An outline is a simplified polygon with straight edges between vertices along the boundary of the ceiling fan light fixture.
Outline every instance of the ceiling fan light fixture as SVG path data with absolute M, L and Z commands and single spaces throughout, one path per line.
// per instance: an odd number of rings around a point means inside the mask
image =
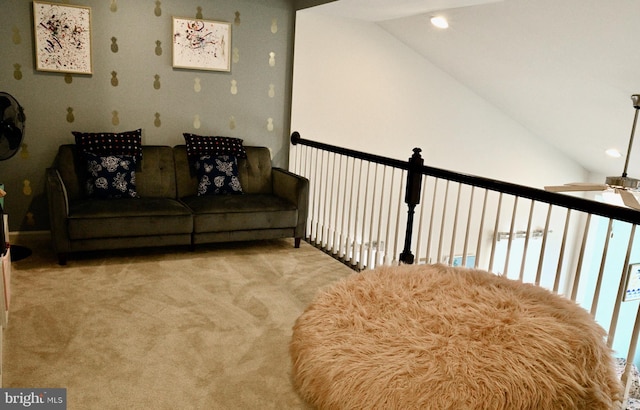
M 616 188 L 631 189 L 636 190 L 640 188 L 640 180 L 634 178 L 623 176 L 608 176 L 604 182 L 611 187 Z
M 446 18 L 442 16 L 432 16 L 430 20 L 431 24 L 438 28 L 443 29 L 445 29 L 449 27 L 449 26 L 448 22 Z

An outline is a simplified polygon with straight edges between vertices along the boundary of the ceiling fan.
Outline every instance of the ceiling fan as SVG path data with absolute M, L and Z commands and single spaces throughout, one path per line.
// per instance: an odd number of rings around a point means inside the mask
M 635 114 L 623 172 L 621 176 L 607 176 L 604 184 L 584 183 L 571 183 L 559 186 L 545 186 L 544 189 L 553 192 L 599 191 L 603 191 L 612 190 L 619 195 L 626 206 L 640 211 L 640 203 L 637 198 L 633 195 L 632 191 L 637 191 L 640 187 L 640 180 L 626 176 L 629 163 L 629 159 L 634 137 L 638 115 L 640 108 L 640 94 L 634 94 L 631 97 L 635 110 Z

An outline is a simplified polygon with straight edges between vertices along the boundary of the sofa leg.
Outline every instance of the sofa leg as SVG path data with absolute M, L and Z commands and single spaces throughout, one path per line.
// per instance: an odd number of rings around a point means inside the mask
M 66 265 L 67 263 L 67 254 L 65 253 L 58 253 L 58 264 L 61 265 Z
M 300 237 L 296 237 L 294 240 L 294 246 L 295 248 L 299 248 L 301 243 L 301 239 Z

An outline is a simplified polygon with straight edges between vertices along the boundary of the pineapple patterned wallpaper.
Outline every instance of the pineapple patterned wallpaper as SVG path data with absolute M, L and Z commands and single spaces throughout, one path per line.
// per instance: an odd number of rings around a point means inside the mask
M 246 145 L 262 145 L 270 147 L 276 166 L 287 166 L 288 150 L 292 45 L 294 10 L 289 0 L 69 0 L 48 2 L 91 7 L 91 18 L 93 74 L 89 75 L 36 71 L 35 66 L 32 1 L 20 0 L 2 0 L 0 19 L 0 90 L 12 94 L 25 109 L 26 121 L 25 138 L 19 153 L 9 160 L 0 162 L 0 182 L 6 185 L 5 211 L 9 214 L 10 231 L 49 230 L 44 178 L 45 168 L 52 164 L 59 144 L 74 142 L 71 131 L 114 132 L 143 129 L 143 144 L 172 145 L 185 143 L 181 133 L 188 132 L 203 135 L 221 135 L 243 138 Z M 172 17 L 228 22 L 231 27 L 231 68 L 229 72 L 182 69 L 172 67 Z

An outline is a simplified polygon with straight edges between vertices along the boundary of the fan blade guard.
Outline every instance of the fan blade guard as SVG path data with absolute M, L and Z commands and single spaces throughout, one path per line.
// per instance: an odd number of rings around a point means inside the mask
M 24 127 L 25 117 L 23 108 L 13 96 L 5 92 L 0 92 L 0 161 L 9 159 L 14 156 L 20 149 L 24 135 Z

